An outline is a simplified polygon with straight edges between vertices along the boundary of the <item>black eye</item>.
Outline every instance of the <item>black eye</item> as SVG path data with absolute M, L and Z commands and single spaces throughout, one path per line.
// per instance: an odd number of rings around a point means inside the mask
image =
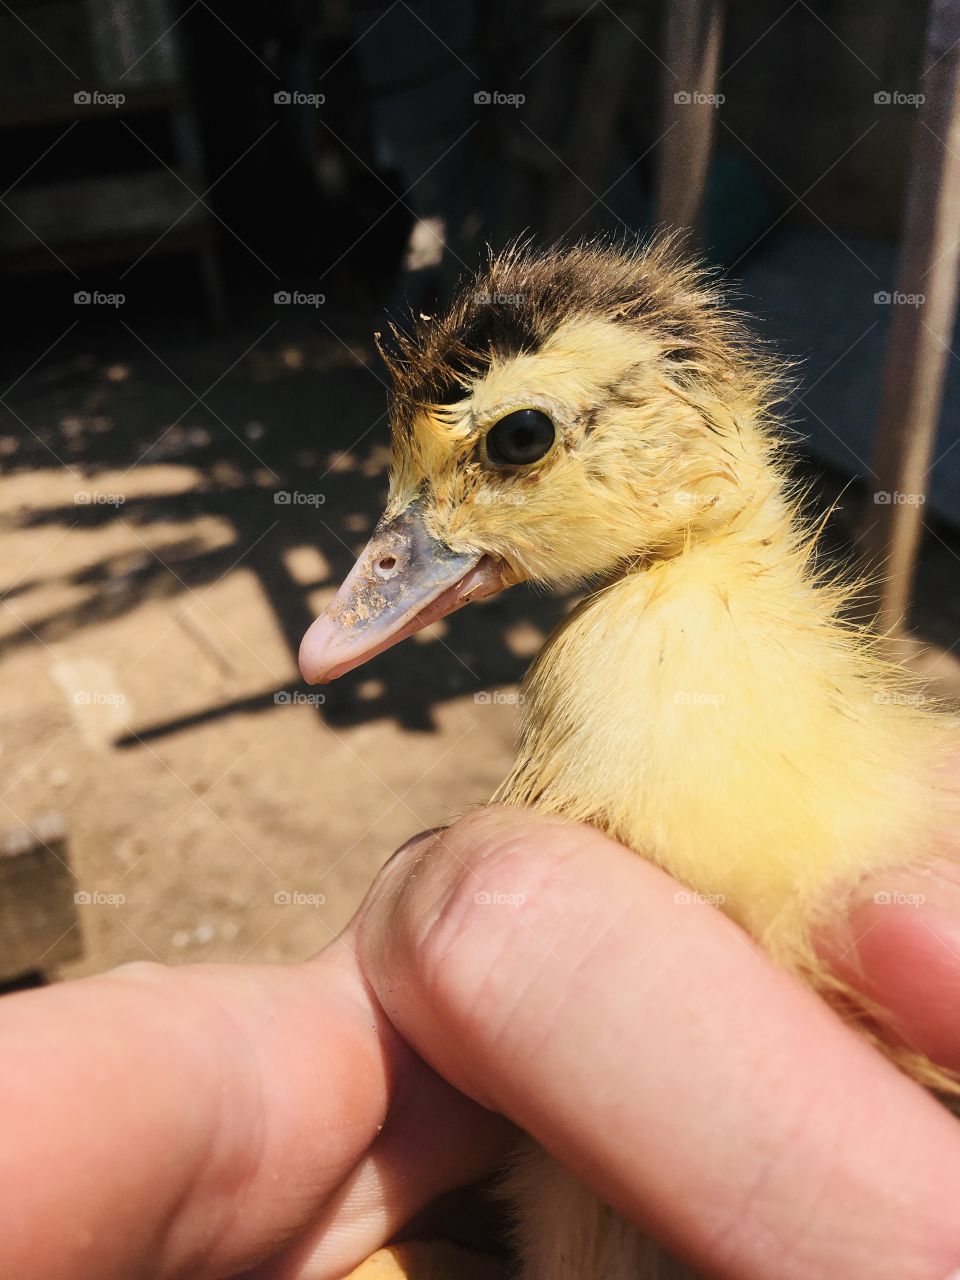
M 554 424 L 548 416 L 540 410 L 528 408 L 515 411 L 505 416 L 488 431 L 485 441 L 487 457 L 492 464 L 502 466 L 522 466 L 538 461 L 548 453 L 554 442 L 556 435 Z

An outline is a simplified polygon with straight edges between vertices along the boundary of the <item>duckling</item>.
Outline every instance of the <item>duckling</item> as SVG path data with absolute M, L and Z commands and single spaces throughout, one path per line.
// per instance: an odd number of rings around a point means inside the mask
M 960 725 L 917 695 L 903 671 L 885 662 L 870 630 L 850 619 L 854 590 L 817 565 L 815 540 L 788 472 L 776 410 L 782 370 L 749 335 L 708 275 L 665 237 L 634 250 L 591 241 L 538 253 L 522 242 L 491 258 L 442 318 L 424 318 L 385 355 L 393 377 L 391 490 L 384 516 L 335 599 L 304 636 L 299 663 L 307 681 L 330 681 L 446 614 L 520 582 L 591 592 L 549 639 L 525 680 L 517 758 L 493 800 L 592 823 L 715 903 L 760 942 L 774 960 L 847 1009 L 857 1007 L 868 1035 L 876 1012 L 830 977 L 813 944 L 858 879 L 912 854 L 918 865 L 933 856 L 935 834 L 954 818 L 947 764 L 960 746 Z M 541 1153 L 532 1153 L 508 1181 L 519 1224 L 523 1280 L 643 1280 L 686 1275 Z M 882 1042 L 898 1065 L 927 1085 L 956 1089 L 953 1079 L 909 1047 Z

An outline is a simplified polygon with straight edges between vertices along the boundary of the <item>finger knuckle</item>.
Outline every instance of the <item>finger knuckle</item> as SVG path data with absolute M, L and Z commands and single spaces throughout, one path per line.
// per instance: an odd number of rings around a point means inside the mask
M 461 1017 L 482 1017 L 488 1024 L 514 999 L 521 976 L 528 972 L 531 945 L 546 956 L 549 948 L 540 940 L 553 934 L 555 922 L 562 914 L 563 889 L 557 883 L 558 864 L 564 861 L 567 851 L 562 841 L 550 846 L 521 823 L 503 821 L 502 815 L 488 812 L 474 815 L 438 835 L 432 848 L 425 851 L 424 860 L 431 860 L 440 883 L 431 883 L 430 871 L 407 880 L 397 920 L 402 936 L 405 959 L 419 987 L 447 1011 Z

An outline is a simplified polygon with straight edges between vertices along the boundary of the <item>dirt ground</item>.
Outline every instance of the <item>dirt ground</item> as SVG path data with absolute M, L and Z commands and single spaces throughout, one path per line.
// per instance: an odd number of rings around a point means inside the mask
M 458 614 L 323 691 L 301 684 L 294 659 L 301 633 L 349 566 L 378 514 L 386 483 L 385 379 L 370 342 L 374 316 L 267 307 L 215 338 L 201 324 L 126 324 L 119 316 L 70 330 L 51 321 L 48 350 L 37 360 L 23 350 L 0 433 L 3 465 L 0 639 L 4 647 L 2 828 L 32 823 L 51 809 L 64 815 L 78 892 L 80 956 L 61 970 L 66 977 L 95 972 L 124 961 L 296 961 L 324 945 L 348 918 L 378 866 L 407 836 L 485 799 L 506 771 L 512 755 L 515 710 L 509 692 L 567 605 L 520 589 Z M 956 540 L 943 529 L 926 544 L 917 617 L 923 634 L 948 648 L 960 635 Z M 849 495 L 831 524 L 838 540 L 853 520 Z
M 514 711 L 509 699 L 484 694 L 509 689 L 562 611 L 560 602 L 517 593 L 452 619 L 332 687 L 312 691 L 300 682 L 295 657 L 300 635 L 349 566 L 377 515 L 385 489 L 385 390 L 366 326 L 354 344 L 349 316 L 332 325 L 286 313 L 217 339 L 110 326 L 67 337 L 14 388 L 0 441 L 7 473 L 3 480 L 2 637 L 4 652 L 2 827 L 30 824 L 52 809 L 65 816 L 77 889 L 82 956 L 62 971 L 77 976 L 133 959 L 239 961 L 301 960 L 328 941 L 351 914 L 376 869 L 404 838 L 490 796 L 511 759 Z

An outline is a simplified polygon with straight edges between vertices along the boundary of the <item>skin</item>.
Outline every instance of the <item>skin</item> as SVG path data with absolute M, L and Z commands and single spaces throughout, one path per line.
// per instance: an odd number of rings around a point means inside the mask
M 481 1176 L 504 1157 L 519 1124 L 608 1200 L 714 1276 L 782 1280 L 946 1280 L 960 1269 L 960 1131 L 952 1117 L 838 1020 L 817 998 L 774 969 L 746 937 L 710 906 L 676 899 L 679 887 L 662 872 L 596 833 L 527 813 L 487 810 L 409 844 L 387 865 L 346 934 L 311 963 L 289 968 L 133 965 L 95 978 L 3 999 L 0 1014 L 0 1274 L 75 1280 L 246 1276 L 251 1280 L 333 1280 L 361 1261 L 438 1194 Z M 960 1070 L 960 880 L 946 864 L 920 885 L 924 904 L 876 903 L 874 894 L 906 883 L 902 876 L 862 887 L 850 911 L 850 936 L 835 941 L 836 961 L 893 1005 L 901 1025 L 950 1067 Z

